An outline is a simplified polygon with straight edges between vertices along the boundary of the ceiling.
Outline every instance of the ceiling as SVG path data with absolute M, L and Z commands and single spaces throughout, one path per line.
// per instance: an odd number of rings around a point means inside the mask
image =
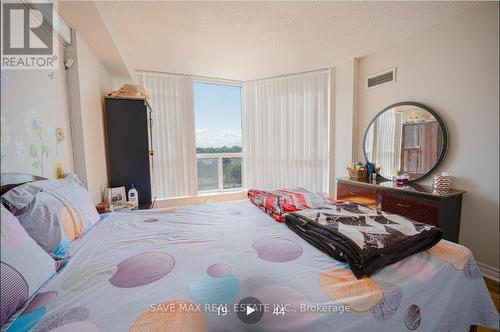
M 93 2 L 89 1 L 59 1 L 57 4 L 57 10 L 67 24 L 76 31 L 85 41 L 109 72 L 118 78 L 122 78 L 129 81 L 133 76 L 134 69 L 130 67 L 129 63 L 118 46 L 118 39 L 110 33 L 111 29 L 105 23 L 100 12 Z
M 144 2 L 127 1 L 123 2 L 95 2 L 105 26 L 112 26 L 111 37 L 118 42 L 122 57 L 135 69 L 149 70 L 239 80 L 243 81 L 291 73 L 331 67 L 353 58 L 363 56 L 392 45 L 418 31 L 430 27 L 475 4 L 468 2 L 243 2 Z M 90 30 L 94 24 L 83 18 L 79 28 L 86 24 Z

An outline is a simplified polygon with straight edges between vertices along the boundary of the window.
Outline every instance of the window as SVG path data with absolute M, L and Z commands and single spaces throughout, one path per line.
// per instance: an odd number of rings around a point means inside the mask
M 199 82 L 193 83 L 195 119 L 198 187 L 199 192 L 236 190 L 242 187 L 242 150 L 241 127 L 241 86 L 227 85 Z

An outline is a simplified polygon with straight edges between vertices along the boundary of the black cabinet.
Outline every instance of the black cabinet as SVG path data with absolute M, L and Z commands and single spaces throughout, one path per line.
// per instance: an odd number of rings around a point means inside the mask
M 151 136 L 151 109 L 146 100 L 142 99 L 119 98 L 115 97 L 105 97 L 105 120 L 107 151 L 108 179 L 110 187 L 119 187 L 123 186 L 128 190 L 134 184 L 139 194 L 139 205 L 142 207 L 149 207 L 151 203 L 151 182 L 150 165 L 152 153 L 150 150 Z

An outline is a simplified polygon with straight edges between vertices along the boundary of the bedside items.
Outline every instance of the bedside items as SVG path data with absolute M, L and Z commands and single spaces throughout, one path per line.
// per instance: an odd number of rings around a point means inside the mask
M 102 202 L 96 205 L 96 209 L 99 214 L 104 213 L 110 212 L 110 203 L 108 202 Z

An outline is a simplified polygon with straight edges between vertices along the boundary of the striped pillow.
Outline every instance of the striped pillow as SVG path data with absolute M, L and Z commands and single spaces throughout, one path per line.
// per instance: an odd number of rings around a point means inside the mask
M 56 271 L 56 262 L 31 238 L 20 224 L 16 217 L 11 214 L 4 206 L 0 204 L 1 212 L 0 242 L 1 250 L 0 272 L 1 308 L 0 322 L 2 326 L 16 311 L 22 307 L 28 298 L 36 292 Z

